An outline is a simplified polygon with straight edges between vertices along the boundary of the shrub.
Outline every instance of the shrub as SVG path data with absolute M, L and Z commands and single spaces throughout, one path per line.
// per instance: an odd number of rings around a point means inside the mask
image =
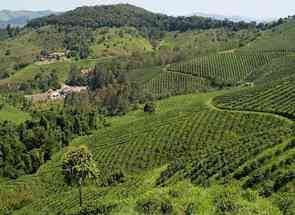
M 136 209 L 139 213 L 144 214 L 166 214 L 172 214 L 173 210 L 173 207 L 170 201 L 163 199 L 146 199 L 138 202 L 137 203 Z
M 111 186 L 122 183 L 125 181 L 125 175 L 123 171 L 119 170 L 114 172 L 108 177 L 107 178 L 106 184 L 103 185 L 107 186 Z
M 238 213 L 240 208 L 240 207 L 237 203 L 237 201 L 235 193 L 233 193 L 233 191 L 228 190 L 224 190 L 216 196 L 214 200 L 214 204 L 216 209 L 216 214 L 219 215 L 225 215 L 231 213 Z
M 81 208 L 76 211 L 68 213 L 66 214 L 69 215 L 107 215 L 111 214 L 112 210 L 116 208 L 118 206 L 115 204 L 102 204 L 100 205 L 89 205 Z
M 196 207 L 194 203 L 189 203 L 185 211 L 185 215 L 192 215 L 196 214 L 195 210 L 195 206 Z
M 150 102 L 146 104 L 145 104 L 144 108 L 144 112 L 149 113 L 154 113 L 156 110 L 156 105 L 154 103 Z
M 8 56 L 12 53 L 11 52 L 10 50 L 6 50 L 5 55 Z
M 293 194 L 282 193 L 275 195 L 273 199 L 274 204 L 279 208 L 283 215 L 294 215 L 295 213 L 295 195 Z

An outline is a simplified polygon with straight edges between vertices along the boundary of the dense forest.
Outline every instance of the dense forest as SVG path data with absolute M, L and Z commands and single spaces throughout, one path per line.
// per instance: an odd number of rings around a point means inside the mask
M 28 26 L 34 28 L 46 25 L 80 26 L 93 28 L 108 27 L 115 27 L 130 26 L 138 28 L 145 32 L 152 34 L 155 31 L 184 31 L 198 29 L 207 29 L 225 27 L 235 30 L 247 29 L 256 27 L 256 23 L 251 23 L 241 22 L 237 23 L 227 20 L 221 21 L 208 18 L 194 16 L 188 17 L 174 17 L 161 14 L 156 14 L 128 4 L 119 4 L 119 5 L 88 7 L 82 7 L 75 10 L 58 15 L 54 15 L 47 17 L 36 19 L 29 22 Z

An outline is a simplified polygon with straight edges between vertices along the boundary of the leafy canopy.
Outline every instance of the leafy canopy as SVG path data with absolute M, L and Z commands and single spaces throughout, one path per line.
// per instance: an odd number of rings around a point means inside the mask
M 87 179 L 95 178 L 97 175 L 97 170 L 95 162 L 94 163 L 93 157 L 87 146 L 82 145 L 76 148 L 71 148 L 69 151 L 64 154 L 63 165 L 63 169 L 65 177 L 70 181 L 75 181 L 73 182 L 81 184 L 80 183 Z

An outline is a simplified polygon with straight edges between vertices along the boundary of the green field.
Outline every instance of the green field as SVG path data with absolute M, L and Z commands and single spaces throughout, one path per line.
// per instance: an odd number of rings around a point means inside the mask
M 138 31 L 134 28 L 129 28 L 106 28 L 100 29 L 95 32 L 95 42 L 91 47 L 92 55 L 96 58 L 100 57 L 113 56 L 121 56 L 130 55 L 134 53 L 138 53 L 149 52 L 153 50 L 153 49 L 150 43 L 146 38 L 142 37 Z
M 31 118 L 30 114 L 20 111 L 13 107 L 9 105 L 4 105 L 0 110 L 0 120 L 1 122 L 6 121 L 11 121 L 15 123 L 19 124 L 25 121 L 30 119 Z

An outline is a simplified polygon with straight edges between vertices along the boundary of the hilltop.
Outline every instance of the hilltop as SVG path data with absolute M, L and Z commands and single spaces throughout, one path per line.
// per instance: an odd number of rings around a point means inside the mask
M 174 31 L 178 30 L 181 31 L 185 31 L 195 29 L 206 29 L 227 26 L 232 28 L 240 26 L 239 24 L 229 21 L 219 21 L 197 16 L 184 17 L 180 17 L 166 16 L 168 15 L 154 13 L 138 7 L 128 4 L 118 4 L 116 5 L 107 5 L 87 7 L 88 6 L 81 7 L 71 11 L 58 15 L 54 15 L 47 17 L 32 20 L 28 25 L 30 27 L 40 27 L 46 25 L 54 24 L 69 26 L 83 26 L 95 28 L 104 27 L 116 27 L 129 26 L 150 32 L 151 30 Z M 249 26 L 247 23 L 243 23 L 240 27 L 245 28 Z
M 57 15 L 34 19 L 23 29 L 10 29 L 2 32 L 3 38 L 0 43 L 1 50 L 0 69 L 0 85 L 9 84 L 12 90 L 18 88 L 24 81 L 33 80 L 37 70 L 35 64 L 42 70 L 42 66 L 47 69 L 50 65 L 40 65 L 39 59 L 44 59 L 43 53 L 64 53 L 68 59 L 63 62 L 59 62 L 59 67 L 67 68 L 73 59 L 97 59 L 102 57 L 125 58 L 124 61 L 130 61 L 128 68 L 139 69 L 148 66 L 161 66 L 198 55 L 213 53 L 237 48 L 255 39 L 257 35 L 256 26 L 250 23 L 235 23 L 228 21 L 219 21 L 201 17 L 174 17 L 153 13 L 141 8 L 126 4 L 104 6 L 83 7 Z M 65 81 L 65 71 L 61 71 L 59 76 L 61 81 Z M 132 57 L 132 60 L 127 60 L 126 57 Z M 52 64 L 53 69 L 57 69 Z

